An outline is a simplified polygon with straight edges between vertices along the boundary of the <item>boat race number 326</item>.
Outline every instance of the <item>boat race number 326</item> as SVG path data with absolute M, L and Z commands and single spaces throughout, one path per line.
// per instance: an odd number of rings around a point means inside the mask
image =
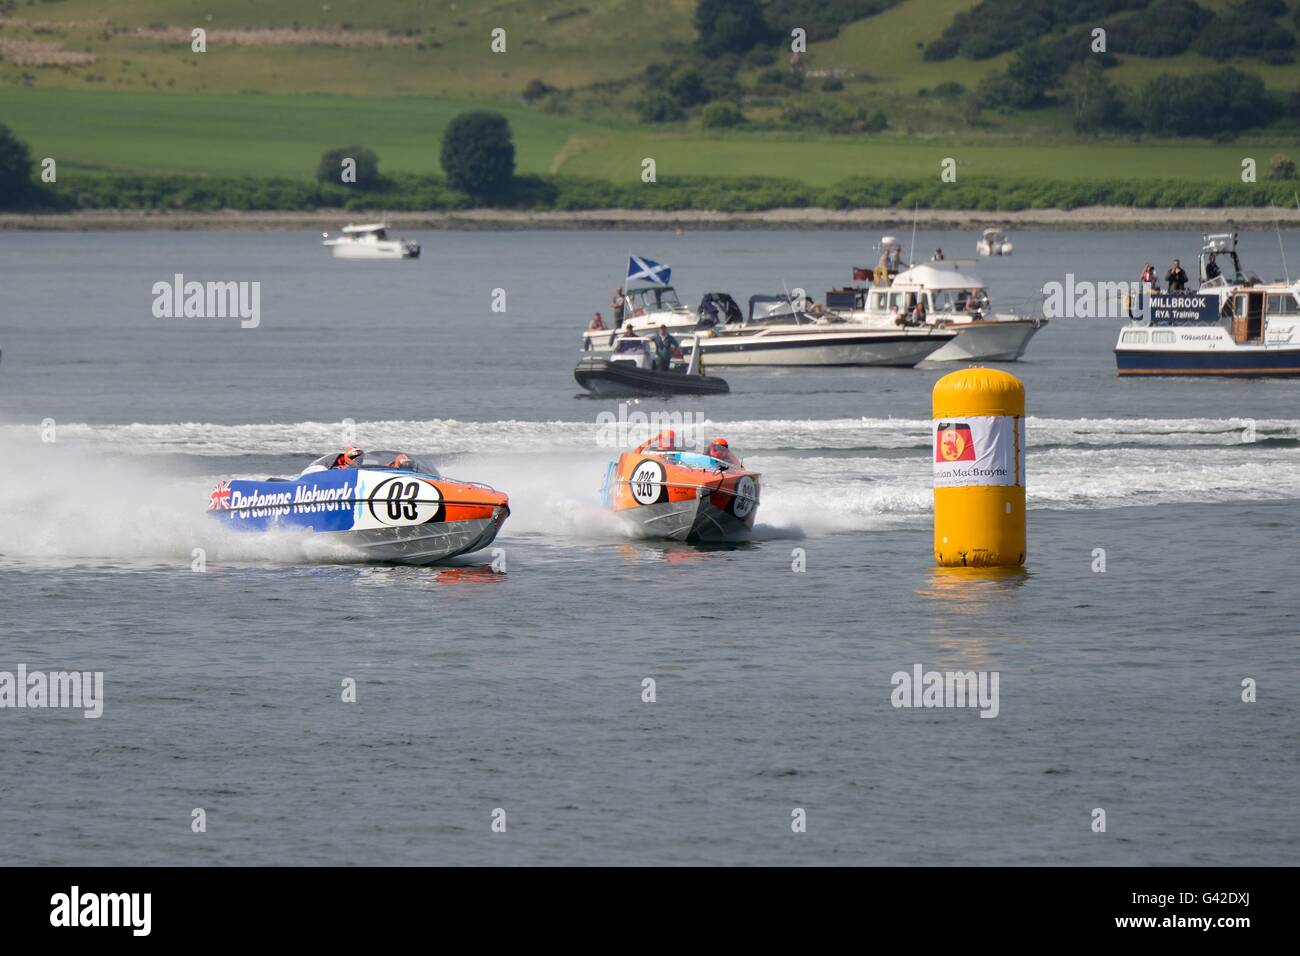
M 638 464 L 633 473 L 630 483 L 631 492 L 636 501 L 644 505 L 655 504 L 661 500 L 666 489 L 664 484 L 666 473 L 663 465 L 657 461 L 646 460 Z

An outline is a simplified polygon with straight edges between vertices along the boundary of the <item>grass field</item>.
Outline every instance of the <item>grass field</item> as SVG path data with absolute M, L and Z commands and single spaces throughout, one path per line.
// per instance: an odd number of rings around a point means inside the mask
M 71 68 L 25 67 L 0 60 L 0 85 L 20 83 L 24 74 L 37 86 L 200 91 L 323 92 L 356 95 L 390 95 L 517 96 L 531 79 L 540 78 L 554 86 L 569 87 L 626 77 L 692 42 L 694 0 L 516 0 L 507 3 L 469 0 L 227 0 L 64 0 L 16 8 L 0 28 L 0 37 L 21 37 L 95 55 L 95 63 Z M 339 31 L 359 43 L 368 31 L 388 38 L 389 46 L 234 45 L 212 39 L 205 54 L 191 52 L 188 31 L 197 26 L 207 30 L 312 29 Z M 493 29 L 506 30 L 506 52 L 494 53 L 489 46 Z M 180 37 L 133 32 L 166 26 L 184 31 Z M 36 21 L 38 32 L 22 27 Z
M 458 111 L 490 105 L 508 115 L 514 134 L 520 173 L 563 172 L 622 183 L 639 181 L 642 159 L 654 157 L 660 179 L 677 175 L 749 175 L 787 178 L 826 186 L 850 176 L 938 179 L 941 159 L 955 157 L 959 176 L 1073 180 L 1181 178 L 1238 183 L 1242 156 L 1254 156 L 1262 167 L 1279 147 L 1264 140 L 1218 145 L 1100 143 L 1083 146 L 1069 142 L 1032 144 L 952 139 L 920 140 L 885 134 L 869 138 L 764 134 L 712 135 L 603 126 L 510 105 L 441 98 L 37 90 L 0 88 L 0 117 L 30 144 L 36 157 L 54 156 L 62 168 L 310 178 L 324 149 L 353 144 L 366 145 L 380 153 L 382 171 L 436 173 L 442 128 Z

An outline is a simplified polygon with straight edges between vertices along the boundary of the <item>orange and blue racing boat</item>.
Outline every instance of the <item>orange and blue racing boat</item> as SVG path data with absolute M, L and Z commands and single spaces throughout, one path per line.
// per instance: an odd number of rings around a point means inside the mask
M 295 477 L 222 481 L 210 495 L 209 512 L 235 530 L 266 531 L 278 528 L 305 530 L 325 535 L 358 551 L 370 561 L 428 565 L 483 549 L 492 543 L 510 511 L 507 496 L 484 484 L 445 478 L 434 467 L 397 452 L 366 452 L 353 448 L 320 457 Z
M 714 439 L 702 454 L 682 448 L 674 431 L 668 429 L 609 464 L 602 494 L 603 505 L 633 522 L 643 536 L 694 543 L 732 542 L 746 539 L 752 531 L 759 501 L 760 476 L 746 469 L 724 438 Z

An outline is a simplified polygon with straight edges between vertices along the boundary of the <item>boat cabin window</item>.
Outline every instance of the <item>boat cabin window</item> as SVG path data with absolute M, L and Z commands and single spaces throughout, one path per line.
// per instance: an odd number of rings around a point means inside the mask
M 1165 330 L 1152 332 L 1152 344 L 1173 344 L 1175 341 L 1175 335 L 1173 331 Z
M 437 477 L 439 473 L 433 466 L 418 460 L 413 456 L 400 452 L 388 450 L 367 451 L 360 460 L 360 466 L 368 468 L 389 468 Z
M 1122 333 L 1121 340 L 1123 344 L 1132 345 L 1147 345 L 1148 335 L 1147 331 L 1126 331 Z
M 1293 295 L 1286 293 L 1284 294 L 1269 294 L 1266 298 L 1266 310 L 1268 315 L 1293 315 L 1300 314 L 1300 309 Z
M 873 293 L 873 302 L 872 306 L 874 310 L 882 312 L 888 311 L 888 294 L 883 292 Z

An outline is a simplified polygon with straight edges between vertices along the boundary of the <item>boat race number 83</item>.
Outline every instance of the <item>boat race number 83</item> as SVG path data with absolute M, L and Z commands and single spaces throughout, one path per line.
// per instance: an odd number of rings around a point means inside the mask
M 629 482 L 631 492 L 636 501 L 643 505 L 654 504 L 666 499 L 667 488 L 665 484 L 666 471 L 662 463 L 647 459 L 637 465 Z
M 369 508 L 372 516 L 381 524 L 390 526 L 419 524 L 434 520 L 441 503 L 441 496 L 435 485 L 419 479 L 408 477 L 394 477 L 381 482 L 370 497 Z

